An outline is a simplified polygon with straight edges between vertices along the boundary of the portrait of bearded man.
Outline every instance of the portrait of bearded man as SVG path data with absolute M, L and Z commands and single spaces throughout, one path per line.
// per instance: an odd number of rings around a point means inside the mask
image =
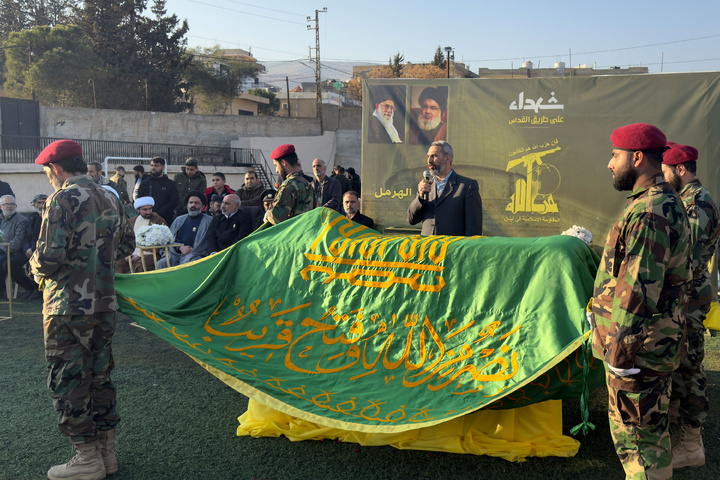
M 410 144 L 429 145 L 436 141 L 447 140 L 447 135 L 446 112 L 448 93 L 447 87 L 427 87 L 422 90 L 418 98 L 418 107 L 411 108 L 410 135 Z
M 404 127 L 405 109 L 404 105 L 405 91 L 405 87 L 376 86 L 369 88 L 370 100 L 375 107 L 368 121 L 368 143 L 375 143 L 398 144 L 404 143 L 405 125 Z

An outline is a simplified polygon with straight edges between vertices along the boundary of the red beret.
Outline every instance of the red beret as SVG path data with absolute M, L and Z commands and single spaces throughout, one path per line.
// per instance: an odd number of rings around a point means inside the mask
M 611 141 L 615 149 L 616 148 L 633 151 L 644 150 L 656 150 L 663 149 L 668 144 L 665 135 L 657 127 L 647 124 L 637 123 L 621 127 L 615 130 L 611 136 Z
M 696 161 L 698 158 L 698 150 L 692 146 L 677 144 L 672 142 L 668 142 L 669 149 L 663 153 L 663 164 L 668 165 L 676 165 L 688 162 Z
M 48 145 L 40 154 L 35 161 L 35 163 L 42 166 L 68 158 L 82 156 L 82 146 L 78 143 L 74 141 L 65 139 L 56 141 Z
M 290 154 L 295 153 L 295 147 L 291 144 L 283 144 L 274 149 L 271 154 L 271 159 L 276 160 L 280 159 L 285 156 Z

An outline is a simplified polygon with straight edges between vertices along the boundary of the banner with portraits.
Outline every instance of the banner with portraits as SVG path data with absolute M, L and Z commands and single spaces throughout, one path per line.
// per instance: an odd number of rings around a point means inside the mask
M 482 197 L 485 235 L 530 237 L 557 234 L 573 225 L 581 225 L 595 233 L 595 243 L 602 244 L 606 233 L 619 215 L 630 192 L 618 192 L 613 189 L 611 172 L 607 168 L 612 148 L 609 137 L 615 128 L 632 123 L 648 123 L 658 126 L 672 142 L 693 145 L 699 150 L 698 175 L 716 199 L 720 200 L 720 72 L 678 74 L 516 79 L 371 79 L 365 81 L 363 103 L 362 186 L 362 212 L 373 218 L 379 229 L 394 227 L 411 228 L 406 221 L 406 211 L 417 191 L 423 172 L 427 169 L 426 156 L 429 144 L 437 140 L 449 141 L 454 151 L 453 167 L 459 174 L 478 180 Z

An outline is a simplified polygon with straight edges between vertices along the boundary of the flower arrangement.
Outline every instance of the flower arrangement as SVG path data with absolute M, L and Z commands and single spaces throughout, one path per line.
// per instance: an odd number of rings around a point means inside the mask
M 592 233 L 588 230 L 582 227 L 575 225 L 574 224 L 571 228 L 561 233 L 563 235 L 569 235 L 578 238 L 583 241 L 590 246 L 593 237 Z
M 151 225 L 143 226 L 138 229 L 136 233 L 136 242 L 138 246 L 151 246 L 166 245 L 171 243 L 174 241 L 174 237 L 171 231 L 167 226 L 153 224 Z

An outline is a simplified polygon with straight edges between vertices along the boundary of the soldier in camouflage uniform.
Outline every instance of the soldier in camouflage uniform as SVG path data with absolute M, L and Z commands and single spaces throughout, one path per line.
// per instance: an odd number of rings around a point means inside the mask
M 294 146 L 289 144 L 285 144 L 278 147 L 271 153 L 271 157 L 282 182 L 275 197 L 272 209 L 266 212 L 265 219 L 273 224 L 277 224 L 287 219 L 313 209 L 318 205 L 314 189 L 303 174 Z
M 35 161 L 41 165 L 56 190 L 46 201 L 37 248 L 30 260 L 31 271 L 44 289 L 44 304 L 43 309 L 46 359 L 48 363 L 48 386 L 51 391 L 55 408 L 59 413 L 59 429 L 69 438 L 77 453 L 68 463 L 52 467 L 48 472 L 49 479 L 100 479 L 117 470 L 114 448 L 114 434 L 118 419 L 115 406 L 116 394 L 110 375 L 113 365 L 111 341 L 114 333 L 117 304 L 114 288 L 114 263 L 120 256 L 129 254 L 134 247 L 134 236 L 117 197 L 94 182 L 83 160 L 81 146 L 70 140 L 60 140 L 49 145 Z
M 625 210 L 608 235 L 602 259 L 596 277 L 593 300 L 593 354 L 604 362 L 607 368 L 610 429 L 618 456 L 628 479 L 665 479 L 673 477 L 668 415 L 672 371 L 677 367 L 685 353 L 685 315 L 687 307 L 686 289 L 691 276 L 689 262 L 689 227 L 682 203 L 671 186 L 664 180 L 661 169 L 662 153 L 666 148 L 666 138 L 658 128 L 646 124 L 632 124 L 618 129 L 612 134 L 613 152 L 608 167 L 613 173 L 613 186 L 618 190 L 632 190 Z
M 669 143 L 670 148 L 663 156 L 663 172 L 666 179 L 677 191 L 684 205 L 690 225 L 690 255 L 693 272 L 693 281 L 688 293 L 689 301 L 687 316 L 687 355 L 673 375 L 670 408 L 673 468 L 705 465 L 704 447 L 702 440 L 702 424 L 706 417 L 709 406 L 706 387 L 707 381 L 703 367 L 704 351 L 704 321 L 712 300 L 712 290 L 708 265 L 714 253 L 720 233 L 720 213 L 709 193 L 696 177 L 697 148 L 689 146 Z

